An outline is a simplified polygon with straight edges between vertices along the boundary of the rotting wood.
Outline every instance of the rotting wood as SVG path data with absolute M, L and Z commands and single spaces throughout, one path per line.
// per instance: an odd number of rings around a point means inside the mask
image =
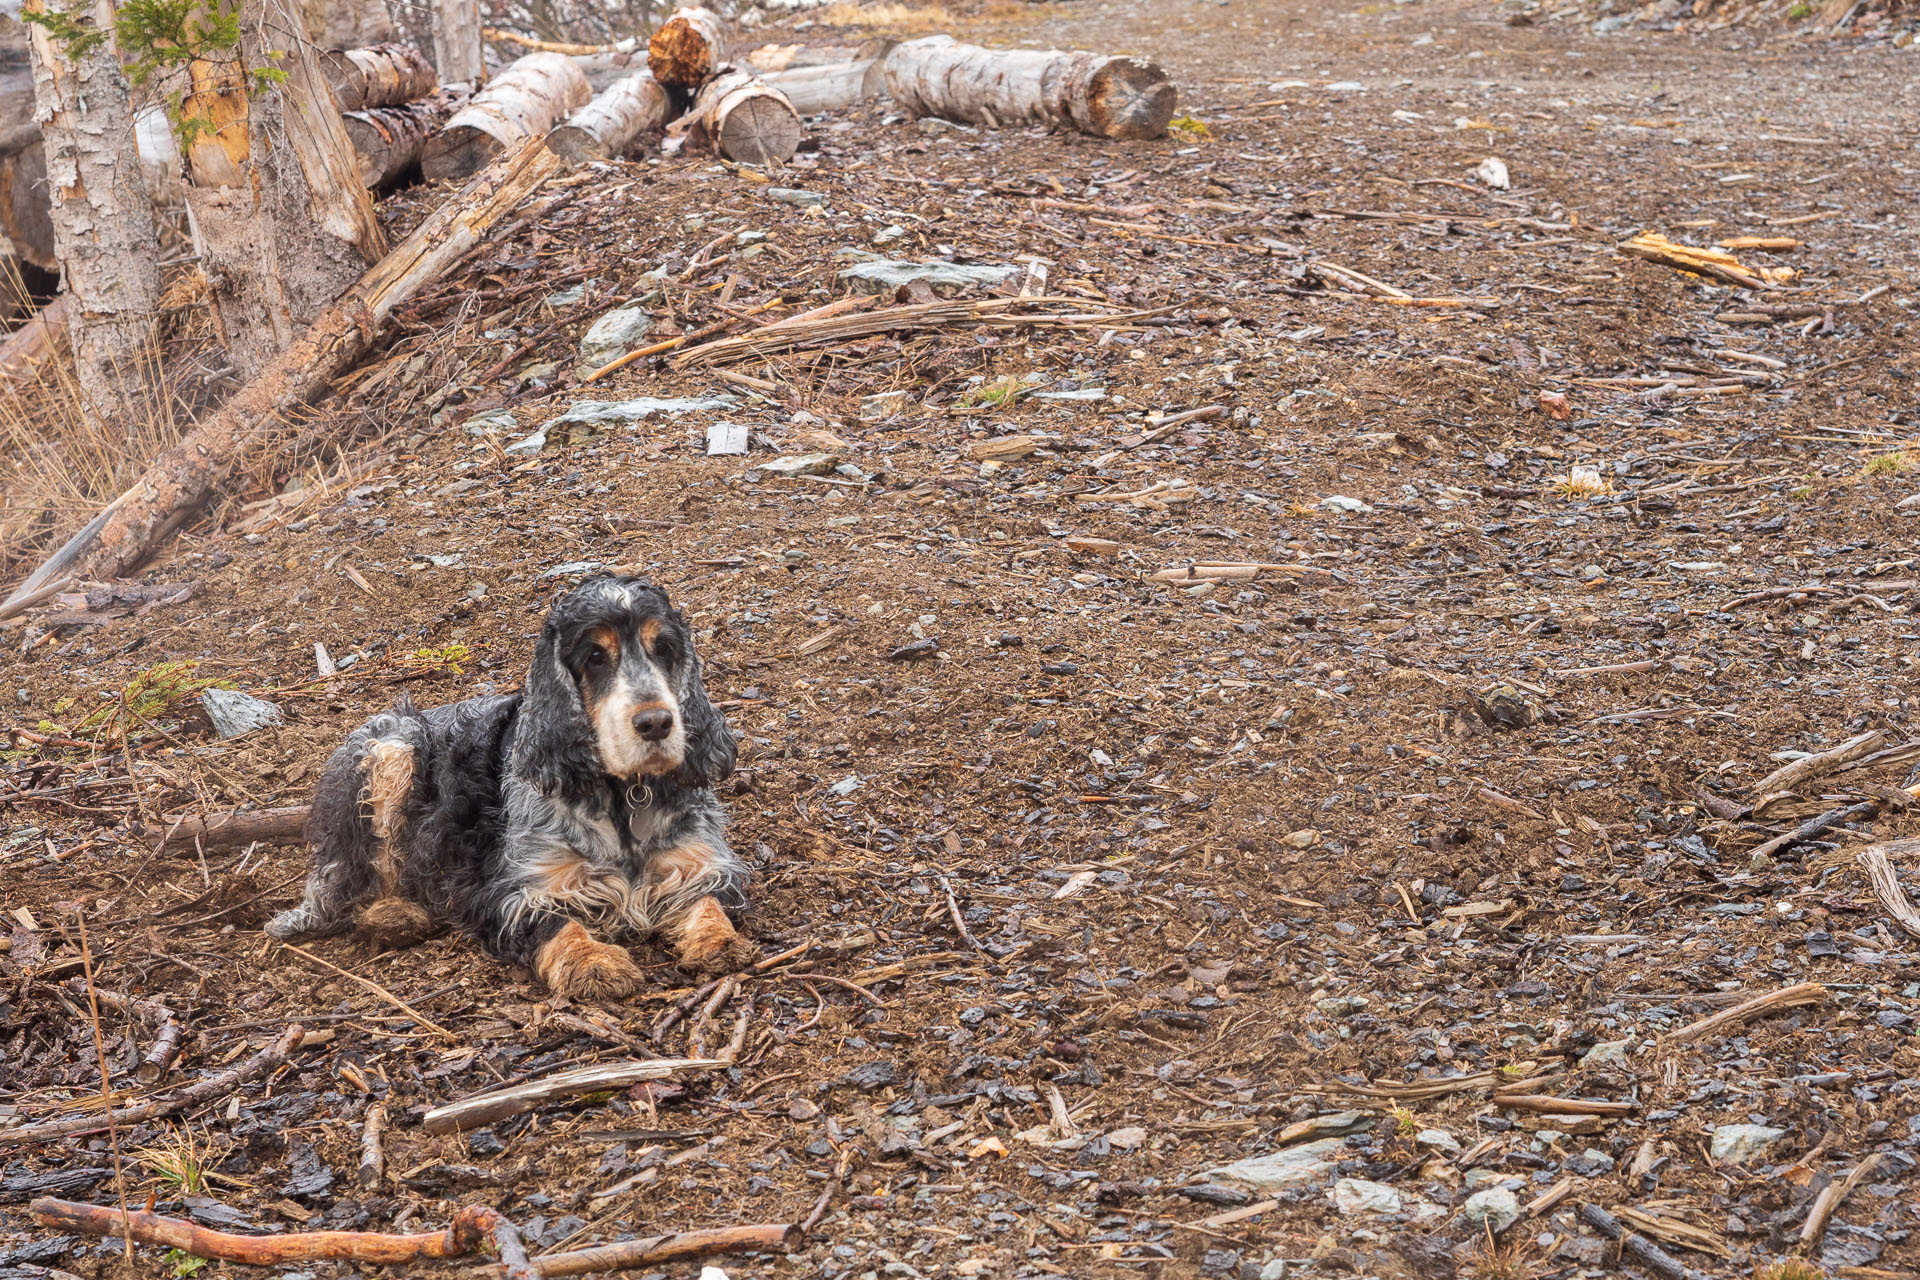
M 240 468 L 295 434 L 292 420 L 302 408 L 330 392 L 334 380 L 368 351 L 394 310 L 472 249 L 500 220 L 518 209 L 563 163 L 537 142 L 500 161 L 448 199 L 256 379 L 236 392 L 219 411 L 152 463 L 145 475 L 33 572 L 9 600 L 27 595 L 55 577 L 74 572 L 89 577 L 122 577 L 146 558 L 171 529 L 197 509 Z
M 673 105 L 669 94 L 647 70 L 616 81 L 547 135 L 546 146 L 571 162 L 614 159 L 623 154 L 642 133 L 664 127 L 672 115 Z
M 290 1026 L 276 1042 L 228 1070 L 194 1083 L 169 1096 L 114 1109 L 110 1118 L 115 1125 L 128 1125 L 170 1115 L 226 1095 L 238 1086 L 279 1066 L 298 1048 L 306 1032 L 298 1023 Z M 0 1129 L 0 1148 L 50 1140 L 104 1129 L 110 1120 L 106 1112 L 8 1129 Z
M 1626 1229 L 1615 1216 L 1599 1206 L 1588 1203 L 1581 1206 L 1578 1212 L 1580 1218 L 1609 1239 L 1618 1242 L 1624 1255 L 1646 1267 L 1664 1280 L 1707 1280 L 1707 1274 L 1686 1266 L 1651 1241 Z
M 363 49 L 317 51 L 318 64 L 342 113 L 402 105 L 433 94 L 440 84 L 433 65 L 413 46 L 397 43 L 387 43 Z
M 1827 1230 L 1834 1212 L 1861 1182 L 1879 1170 L 1885 1159 L 1881 1153 L 1874 1153 L 1865 1158 L 1841 1180 L 1831 1183 L 1816 1197 L 1800 1233 L 1798 1243 L 1803 1252 L 1817 1247 Z
M 621 1089 L 645 1081 L 663 1079 L 685 1072 L 724 1070 L 735 1062 L 745 1035 L 745 1014 L 740 1016 L 733 1043 L 718 1056 L 710 1058 L 687 1058 L 605 1063 L 568 1071 L 472 1097 L 430 1110 L 421 1121 L 427 1133 L 446 1134 L 477 1128 L 529 1111 L 550 1101 L 606 1090 Z
M 62 293 L 0 342 L 0 378 L 18 384 L 33 382 L 43 364 L 56 357 L 66 348 L 69 295 Z
M 1897 924 L 1911 937 L 1920 939 L 1920 909 L 1916 909 L 1906 893 L 1892 864 L 1892 855 L 1909 856 L 1920 854 L 1920 839 L 1905 839 L 1868 846 L 1856 855 L 1857 862 L 1867 873 L 1874 894 Z
M 1762 796 L 1779 791 L 1793 790 L 1800 784 L 1832 773 L 1842 766 L 1881 749 L 1888 741 L 1887 735 L 1878 729 L 1854 736 L 1830 749 L 1789 762 L 1753 786 L 1753 795 Z
M 32 1201 L 28 1212 L 38 1226 L 165 1246 L 192 1256 L 259 1266 L 273 1266 L 302 1261 L 335 1260 L 387 1265 L 467 1256 L 489 1241 L 503 1264 L 497 1273 L 511 1280 L 532 1280 L 540 1274 L 528 1262 L 516 1228 L 496 1210 L 481 1205 L 460 1209 L 445 1230 L 411 1235 L 345 1231 L 298 1232 L 274 1235 L 242 1235 L 219 1231 L 145 1210 L 123 1216 L 119 1208 L 42 1197 Z
M 1565 1098 L 1546 1095 L 1520 1094 L 1505 1094 L 1496 1092 L 1491 1100 L 1493 1106 L 1553 1114 L 1566 1115 L 1622 1116 L 1632 1114 L 1637 1108 L 1635 1103 L 1619 1101 Z
M 1080 52 L 987 49 L 940 35 L 901 43 L 886 55 L 884 69 L 889 93 L 908 113 L 999 127 L 1019 123 L 1070 124 L 1084 132 L 1114 139 L 1150 139 L 1164 136 L 1177 104 L 1177 91 L 1161 67 L 1141 59 Z
M 458 179 L 473 173 L 502 154 L 513 152 L 530 140 L 541 138 L 558 122 L 584 106 L 592 95 L 586 77 L 568 56 L 549 53 L 530 53 L 510 65 L 456 111 L 441 130 L 428 139 L 421 153 L 421 172 L 428 181 Z
M 1780 1010 L 1824 1003 L 1830 997 L 1826 987 L 1818 983 L 1805 983 L 1766 993 L 1661 1036 L 1662 1043 L 1677 1044 L 1696 1040 L 1727 1027 L 1742 1025 L 1758 1017 Z
M 1771 289 L 1797 274 L 1790 268 L 1749 267 L 1732 254 L 1716 249 L 1704 249 L 1676 243 L 1657 233 L 1641 233 L 1624 242 L 1619 248 L 1631 256 L 1751 289 Z
M 417 166 L 428 138 L 445 123 L 456 105 L 451 97 L 437 95 L 414 102 L 347 113 L 341 118 L 359 162 L 362 179 L 371 190 L 393 185 Z
M 798 149 L 804 133 L 798 114 L 783 94 L 748 71 L 724 67 L 701 86 L 686 114 L 673 124 L 673 132 L 738 163 L 766 167 L 784 164 Z
M 1033 298 L 991 299 L 910 304 L 848 314 L 800 315 L 765 326 L 749 334 L 716 340 L 682 352 L 673 362 L 675 368 L 730 362 L 831 344 L 875 334 L 975 327 L 1100 327 L 1148 313 L 1121 312 L 1097 315 L 1049 312 L 1043 308 L 1069 304 L 1080 308 L 1090 305 L 1084 298 Z
M 545 40 L 501 28 L 485 27 L 482 33 L 487 42 L 506 43 L 526 50 L 558 53 L 576 57 L 590 57 L 614 53 L 632 53 L 641 49 L 641 42 L 636 37 L 627 37 L 615 42 L 594 44 Z
M 718 13 L 703 7 L 682 7 L 653 33 L 648 42 L 648 64 L 656 81 L 662 86 L 691 90 L 698 88 L 720 72 L 727 60 L 727 32 L 725 22 Z

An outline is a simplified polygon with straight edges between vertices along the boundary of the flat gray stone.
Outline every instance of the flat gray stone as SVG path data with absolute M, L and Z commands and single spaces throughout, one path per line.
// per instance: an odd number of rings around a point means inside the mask
M 665 398 L 641 397 L 624 401 L 579 401 L 546 423 L 536 432 L 506 447 L 506 453 L 533 454 L 548 448 L 557 448 L 585 442 L 611 426 L 630 424 L 658 416 L 731 408 L 738 403 L 735 397 L 724 395 L 710 395 L 698 397 Z
M 849 281 L 856 291 L 867 293 L 887 293 L 913 281 L 921 281 L 936 289 L 965 289 L 999 284 L 1013 277 L 1020 270 L 1014 266 L 966 265 L 940 261 L 911 262 L 902 260 L 877 259 L 858 263 L 839 272 L 840 278 Z
M 1750 1162 L 1770 1149 L 1788 1134 L 1787 1130 L 1764 1125 L 1748 1124 L 1733 1124 L 1716 1127 L 1712 1132 L 1709 1149 L 1712 1160 L 1717 1164 L 1743 1165 Z
M 1335 1182 L 1332 1194 L 1334 1205 L 1343 1214 L 1372 1213 L 1399 1213 L 1403 1207 L 1400 1193 L 1390 1186 L 1362 1179 L 1340 1178 Z
M 202 691 L 200 702 L 217 736 L 222 739 L 236 738 L 264 727 L 284 723 L 284 714 L 278 705 L 237 691 L 212 688 Z
M 1234 1182 L 1262 1191 L 1271 1191 L 1319 1181 L 1332 1173 L 1337 1162 L 1347 1150 L 1345 1140 L 1338 1138 L 1326 1138 L 1208 1170 L 1205 1175 L 1208 1179 Z
M 824 205 L 827 199 L 823 193 L 801 189 L 777 187 L 769 187 L 766 191 L 767 198 L 773 201 L 798 207 L 815 207 Z
M 1520 1218 L 1520 1207 L 1516 1196 L 1511 1190 L 1496 1187 L 1480 1191 L 1469 1197 L 1461 1209 L 1462 1220 L 1476 1227 L 1484 1224 L 1497 1234 L 1514 1224 Z
M 788 477 L 814 475 L 826 475 L 832 473 L 840 460 L 837 455 L 826 453 L 783 456 L 756 464 L 752 469 L 769 474 Z
M 641 345 L 640 340 L 650 332 L 653 326 L 652 318 L 644 307 L 630 306 L 609 311 L 596 320 L 579 344 L 578 355 L 580 365 L 587 370 L 597 369 Z

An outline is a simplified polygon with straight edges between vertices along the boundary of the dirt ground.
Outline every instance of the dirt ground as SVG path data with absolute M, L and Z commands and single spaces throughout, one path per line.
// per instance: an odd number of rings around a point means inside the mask
M 1700 1274 L 1887 1277 L 1915 1273 L 1919 953 L 1855 860 L 1865 847 L 1911 835 L 1920 453 L 1912 321 L 1920 51 L 1759 31 L 1594 36 L 1583 23 L 1505 26 L 1490 6 L 1083 2 L 893 17 L 898 30 L 1150 53 L 1174 72 L 1191 128 L 1159 143 L 929 127 L 866 108 L 814 123 L 817 147 L 774 183 L 825 197 L 814 209 L 770 198 L 767 182 L 696 157 L 642 159 L 582 173 L 408 312 L 399 340 L 330 407 L 379 440 L 179 539 L 143 580 L 192 590 L 63 598 L 4 630 L 15 736 L 0 773 L 8 947 L 0 962 L 0 1114 L 37 1122 L 99 1101 L 79 960 L 83 918 L 99 987 L 177 1010 L 188 1036 L 164 1094 L 307 1027 L 290 1063 L 171 1120 L 119 1129 L 130 1197 L 235 1230 L 437 1228 L 462 1203 L 500 1207 L 542 1252 L 677 1229 L 813 1220 L 804 1250 L 715 1260 L 731 1276 L 1653 1275 L 1581 1217 L 1596 1205 Z M 545 607 L 584 572 L 619 563 L 654 577 L 694 621 L 710 687 L 741 738 L 741 771 L 722 791 L 758 877 L 745 927 L 774 965 L 734 983 L 723 1008 L 645 943 L 651 989 L 614 1007 L 565 1005 L 455 935 L 381 955 L 351 938 L 283 949 L 257 926 L 298 892 L 299 848 L 155 852 L 146 831 L 180 816 L 299 804 L 337 739 L 402 693 L 433 703 L 518 685 Z M 1002 288 L 1071 299 L 1072 325 L 946 329 L 710 366 L 657 357 L 581 387 L 574 344 L 615 305 L 645 307 L 657 341 L 785 300 L 787 314 L 843 296 L 850 251 L 1018 268 Z M 20 1146 L 0 1131 L 0 1277 L 121 1272 L 110 1247 L 32 1227 L 26 1197 L 117 1198 L 104 1134 Z M 731 1068 L 550 1105 L 459 1138 L 428 1135 L 419 1117 L 447 1101 L 594 1061 L 718 1050 L 745 1014 L 745 1046 Z M 1746 268 L 1791 268 L 1774 288 L 1741 289 L 1619 251 L 1640 230 L 1700 247 L 1744 235 L 1799 243 L 1733 250 Z M 189 710 L 206 679 L 276 702 L 285 723 L 222 743 Z M 623 422 L 538 428 L 578 402 L 727 395 L 731 404 Z M 154 1026 L 107 1008 L 104 1050 L 124 1091 Z M 392 1113 L 381 1184 L 354 1180 L 370 1098 Z M 1854 763 L 1761 786 L 1784 763 L 1870 733 Z M 1803 983 L 1802 999 L 1679 1035 L 1700 1019 Z M 876 30 L 813 21 L 769 36 L 830 43 Z M 748 456 L 706 456 L 715 422 L 747 424 Z M 1210 561 L 1265 567 L 1215 581 L 1153 578 Z M 782 477 L 762 464 L 820 453 L 822 474 Z M 192 1144 L 204 1187 L 161 1175 Z M 177 1262 L 145 1249 L 131 1274 L 173 1275 Z M 1473 177 L 1489 155 L 1511 172 L 1505 191 Z M 434 197 L 420 191 L 386 205 L 404 223 Z

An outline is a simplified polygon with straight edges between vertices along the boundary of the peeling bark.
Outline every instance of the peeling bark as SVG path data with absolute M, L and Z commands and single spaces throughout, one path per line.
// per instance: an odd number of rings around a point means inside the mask
M 984 49 L 941 34 L 897 45 L 884 60 L 889 94 L 911 114 L 997 126 L 1025 122 L 1069 124 L 1086 133 L 1117 139 L 1148 139 L 1164 136 L 1175 109 L 1178 93 L 1161 68 L 1144 60 L 1077 52 Z
M 159 293 L 157 238 L 150 204 L 142 179 L 127 83 L 110 40 L 82 58 L 70 59 L 37 24 L 30 33 L 37 111 L 44 142 L 46 189 L 55 251 L 63 268 L 77 378 L 89 413 L 103 420 L 134 414 L 142 397 L 144 357 Z M 104 28 L 113 21 L 109 0 L 77 0 L 66 16 Z M 16 203 L 30 192 L 18 188 L 10 193 Z
M 646 70 L 614 83 L 547 136 L 547 147 L 570 161 L 618 158 L 642 132 L 663 127 L 673 115 L 669 95 Z
M 530 139 L 545 135 L 554 124 L 586 105 L 591 95 L 585 75 L 569 56 L 550 53 L 533 53 L 516 60 L 454 114 L 443 129 L 428 140 L 421 157 L 422 175 L 431 181 L 462 178 L 482 168 L 500 154 L 513 151 Z

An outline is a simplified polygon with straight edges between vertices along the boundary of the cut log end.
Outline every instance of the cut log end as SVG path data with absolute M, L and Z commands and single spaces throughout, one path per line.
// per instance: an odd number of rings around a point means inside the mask
M 498 139 L 477 126 L 452 125 L 427 140 L 421 155 L 422 176 L 431 181 L 464 179 L 478 172 L 499 157 L 505 149 Z
M 792 107 L 782 98 L 766 95 L 746 98 L 727 110 L 718 130 L 716 144 L 722 154 L 740 163 L 761 166 L 783 164 L 796 153 L 803 136 L 801 123 Z
M 678 11 L 651 36 L 648 45 L 648 62 L 655 79 L 662 85 L 690 89 L 702 84 L 716 73 L 725 58 L 725 27 L 718 15 L 704 8 L 686 8 Z
M 1147 140 L 1165 137 L 1177 106 L 1177 88 L 1157 65 L 1128 57 L 1114 57 L 1094 75 L 1089 86 L 1088 106 L 1094 131 L 1114 140 Z

